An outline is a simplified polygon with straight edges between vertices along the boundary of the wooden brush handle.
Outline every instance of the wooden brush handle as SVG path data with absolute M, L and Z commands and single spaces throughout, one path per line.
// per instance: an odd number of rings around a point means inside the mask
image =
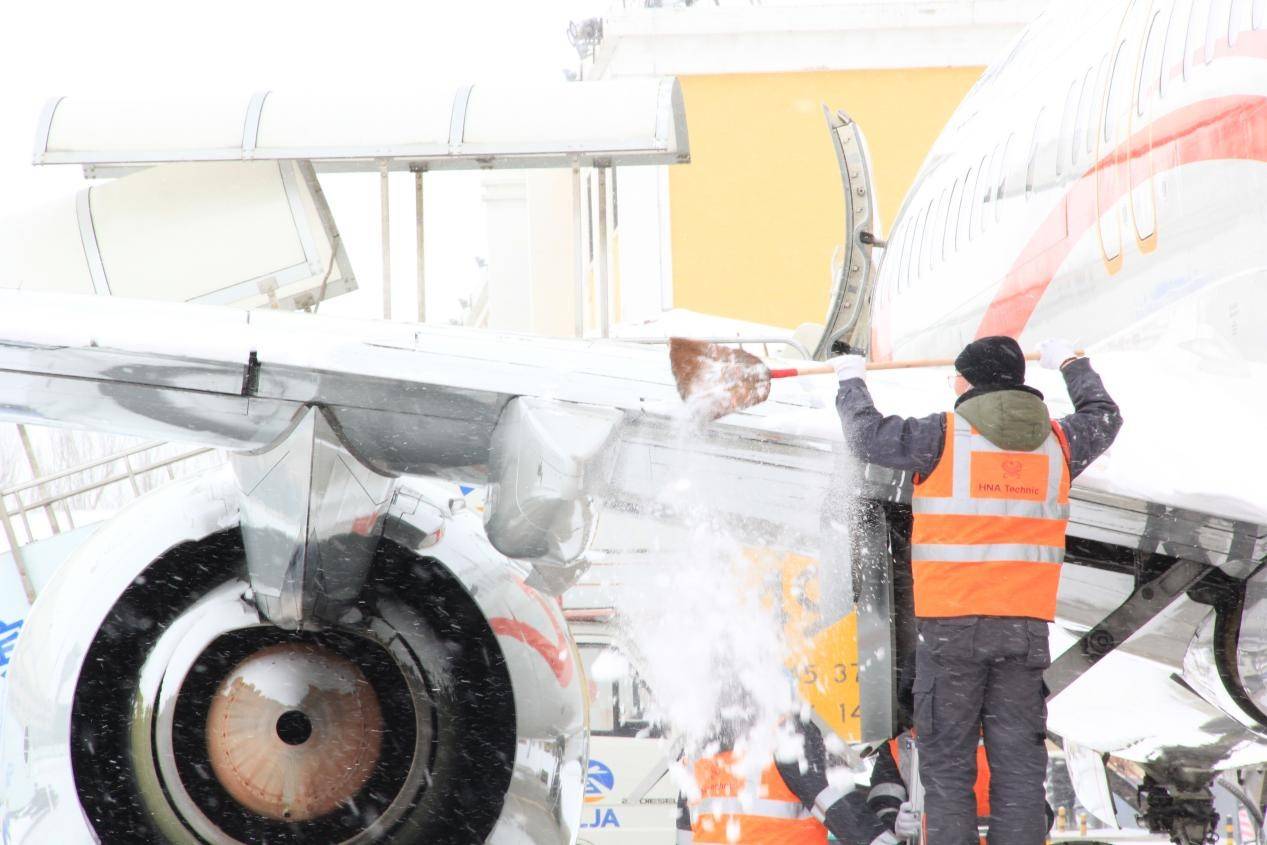
M 908 359 L 910 360 L 879 362 L 867 362 L 866 370 L 886 370 L 953 366 L 955 359 Z M 802 366 L 774 368 L 770 371 L 770 378 L 782 378 L 811 375 L 834 374 L 834 368 L 827 364 L 816 363 Z M 1037 352 L 1031 352 L 1024 356 L 1027 361 L 1037 361 L 1042 356 Z M 1083 354 L 1082 350 L 1078 350 L 1074 353 L 1079 356 Z

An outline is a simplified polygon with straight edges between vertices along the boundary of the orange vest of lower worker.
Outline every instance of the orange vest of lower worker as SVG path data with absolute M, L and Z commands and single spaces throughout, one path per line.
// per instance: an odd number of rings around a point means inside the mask
M 690 810 L 694 843 L 737 843 L 741 845 L 826 845 L 827 830 L 787 787 L 773 762 L 763 770 L 755 799 L 745 793 L 745 780 L 734 773 L 734 755 L 730 752 L 723 752 L 711 757 L 697 761 L 694 766 L 695 779 L 701 793 L 698 801 L 692 802 Z
M 1029 452 L 1001 450 L 956 413 L 948 412 L 943 453 L 933 473 L 915 483 L 912 505 L 914 515 L 911 550 L 916 617 L 1014 616 L 1053 620 L 1069 511 L 1070 476 L 1064 435 L 1057 422 L 1041 447 Z

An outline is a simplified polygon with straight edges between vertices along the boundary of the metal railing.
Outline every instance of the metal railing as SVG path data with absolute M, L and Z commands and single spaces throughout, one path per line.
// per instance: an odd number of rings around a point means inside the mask
M 32 512 L 43 511 L 48 523 L 48 536 L 54 536 L 75 527 L 70 501 L 76 497 L 112 486 L 127 484 L 133 498 L 143 494 L 140 478 L 164 469 L 170 481 L 176 478 L 174 467 L 216 451 L 209 447 L 195 447 L 174 454 L 142 459 L 147 454 L 167 444 L 151 441 L 24 482 L 0 488 L 0 524 L 28 599 L 34 601 L 35 591 L 21 548 L 38 539 L 31 520 Z M 16 525 L 22 526 L 25 540 L 19 538 Z M 20 430 L 25 446 L 29 447 L 24 430 Z M 56 512 L 59 505 L 66 527 Z M 55 485 L 63 488 L 55 492 L 49 490 Z

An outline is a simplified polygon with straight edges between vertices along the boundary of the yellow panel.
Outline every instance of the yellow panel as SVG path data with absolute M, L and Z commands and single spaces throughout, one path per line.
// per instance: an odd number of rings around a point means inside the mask
M 798 691 L 802 697 L 836 734 L 845 741 L 857 741 L 861 739 L 860 722 L 860 689 L 858 676 L 857 613 L 850 613 L 814 636 L 796 668 Z
M 885 233 L 936 135 L 981 71 L 981 67 L 718 75 L 682 77 L 692 159 L 690 165 L 669 167 L 674 306 L 790 328 L 805 322 L 823 322 L 830 290 L 830 259 L 843 235 L 843 208 L 839 174 L 820 105 L 846 109 L 866 133 L 876 179 L 876 190 Z
M 782 617 L 788 652 L 787 666 L 797 677 L 797 691 L 826 724 L 844 741 L 860 741 L 860 690 L 858 672 L 857 616 L 852 612 L 827 624 L 820 609 L 819 560 L 808 556 L 765 549 L 749 549 L 747 553 L 755 565 L 749 570 L 753 583 L 748 587 L 760 589 L 765 606 Z

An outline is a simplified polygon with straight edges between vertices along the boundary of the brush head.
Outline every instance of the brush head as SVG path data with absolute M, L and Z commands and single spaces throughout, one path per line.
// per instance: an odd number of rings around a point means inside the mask
M 687 404 L 692 418 L 699 422 L 707 422 L 765 401 L 769 397 L 771 376 L 769 368 L 757 357 L 738 348 L 703 341 L 674 337 L 669 342 L 670 364 L 679 394 Z

